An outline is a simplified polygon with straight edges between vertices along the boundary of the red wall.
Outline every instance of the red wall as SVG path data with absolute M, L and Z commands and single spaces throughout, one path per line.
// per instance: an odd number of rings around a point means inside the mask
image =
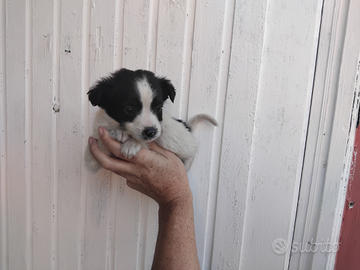
M 340 245 L 336 257 L 335 270 L 360 270 L 360 128 L 357 128 L 356 133 L 353 157 L 352 162 L 346 198 L 339 240 Z

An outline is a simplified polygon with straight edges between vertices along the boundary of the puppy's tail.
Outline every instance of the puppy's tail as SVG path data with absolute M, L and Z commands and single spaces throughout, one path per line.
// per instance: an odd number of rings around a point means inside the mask
M 191 118 L 186 124 L 190 127 L 191 131 L 199 122 L 205 121 L 208 122 L 214 126 L 218 126 L 218 122 L 211 116 L 206 114 L 199 114 Z

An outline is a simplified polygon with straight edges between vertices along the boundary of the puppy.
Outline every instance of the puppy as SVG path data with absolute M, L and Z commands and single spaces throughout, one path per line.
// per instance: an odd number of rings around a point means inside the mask
M 128 158 L 132 158 L 139 152 L 142 147 L 146 148 L 147 143 L 154 141 L 161 146 L 175 153 L 184 163 L 188 171 L 196 153 L 198 144 L 196 139 L 191 132 L 192 128 L 200 121 L 209 121 L 212 125 L 217 126 L 217 121 L 208 115 L 202 114 L 195 117 L 187 123 L 173 118 L 162 111 L 164 102 L 169 98 L 173 103 L 175 96 L 175 89 L 171 82 L 165 78 L 155 76 L 152 72 L 144 70 L 139 70 L 133 71 L 125 69 L 121 69 L 107 77 L 101 79 L 92 87 L 88 93 L 89 100 L 93 106 L 99 106 L 100 108 L 95 117 L 92 136 L 99 140 L 98 129 L 101 126 L 108 129 L 111 137 L 122 143 L 121 148 L 121 153 Z M 94 173 L 98 171 L 101 167 L 92 156 L 88 147 L 85 154 L 85 163 L 87 168 Z M 109 150 L 98 140 L 99 146 L 101 150 L 109 154 Z

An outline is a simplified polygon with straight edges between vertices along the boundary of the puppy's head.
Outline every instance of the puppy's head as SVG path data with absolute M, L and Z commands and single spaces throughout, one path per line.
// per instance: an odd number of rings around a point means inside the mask
M 89 100 L 93 106 L 98 106 L 104 109 L 108 115 L 119 123 L 121 127 L 125 129 L 132 137 L 140 141 L 151 141 L 156 139 L 161 133 L 162 110 L 163 104 L 168 97 L 174 103 L 175 93 L 175 89 L 169 80 L 161 77 L 156 77 L 151 71 L 139 70 L 133 71 L 125 69 L 121 69 L 108 77 L 103 78 L 94 85 L 88 93 Z

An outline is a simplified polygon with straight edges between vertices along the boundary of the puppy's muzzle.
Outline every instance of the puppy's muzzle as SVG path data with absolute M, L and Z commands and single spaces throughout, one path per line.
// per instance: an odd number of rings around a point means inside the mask
M 158 131 L 156 127 L 148 127 L 144 128 L 144 129 L 142 133 L 142 137 L 146 140 L 150 140 L 154 138 L 157 134 Z

